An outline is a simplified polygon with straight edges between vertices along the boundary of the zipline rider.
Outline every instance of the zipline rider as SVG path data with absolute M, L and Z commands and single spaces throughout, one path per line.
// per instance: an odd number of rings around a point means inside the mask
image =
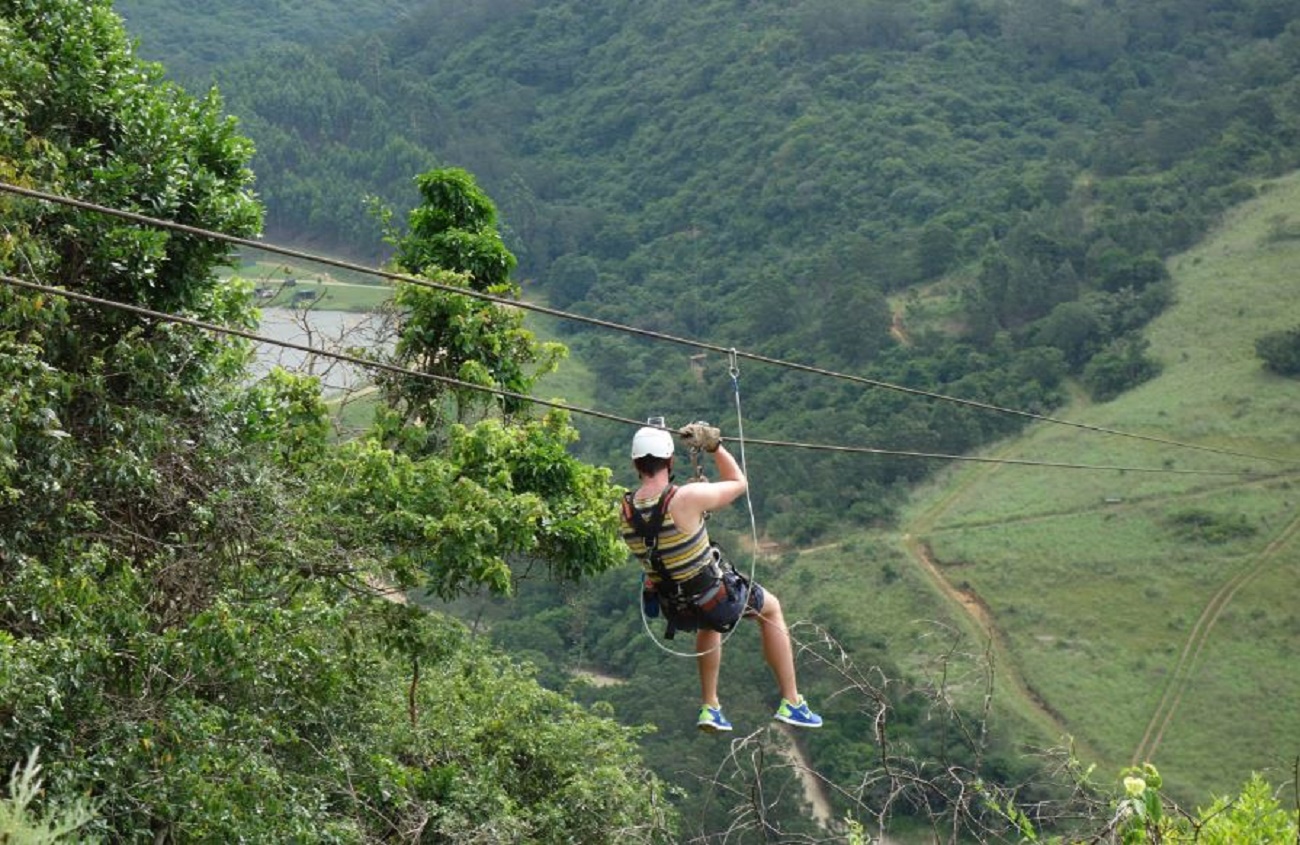
M 709 538 L 705 523 L 706 514 L 731 503 L 747 490 L 747 480 L 738 462 L 722 445 L 718 428 L 695 422 L 677 432 L 687 446 L 713 454 L 719 480 L 699 481 L 679 487 L 670 483 L 675 444 L 668 430 L 645 426 L 635 433 L 630 454 L 640 481 L 639 489 L 625 494 L 622 512 L 622 536 L 646 573 L 644 598 L 648 608 L 661 607 L 667 620 L 667 639 L 677 630 L 696 631 L 696 653 L 702 697 L 697 727 L 710 733 L 733 730 L 722 712 L 717 690 L 721 659 L 722 635 L 732 630 L 742 617 L 758 622 L 764 657 L 776 679 L 782 698 L 773 718 L 794 726 L 817 727 L 823 723 L 798 693 L 791 642 L 778 598 L 736 572 Z

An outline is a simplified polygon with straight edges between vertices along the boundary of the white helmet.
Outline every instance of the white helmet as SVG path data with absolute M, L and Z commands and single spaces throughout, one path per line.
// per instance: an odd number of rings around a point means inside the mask
M 647 456 L 652 456 L 662 458 L 671 458 L 674 454 L 674 446 L 672 435 L 667 430 L 651 427 L 641 427 L 633 437 L 631 448 L 631 457 L 635 459 Z

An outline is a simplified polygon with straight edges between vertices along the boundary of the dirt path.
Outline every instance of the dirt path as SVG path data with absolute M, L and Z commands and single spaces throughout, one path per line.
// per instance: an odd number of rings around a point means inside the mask
M 812 808 L 813 819 L 825 830 L 829 830 L 836 819 L 822 781 L 810 764 L 794 733 L 795 729 L 781 725 L 779 728 L 784 737 L 783 741 L 776 743 L 777 750 L 789 763 L 800 782 L 805 799 Z
M 944 495 L 907 524 L 902 538 L 905 551 L 932 583 L 988 637 L 997 681 L 1010 689 L 1027 707 L 1031 716 L 1055 739 L 1070 734 L 1065 721 L 1026 680 L 1020 672 L 1002 633 L 985 603 L 973 589 L 962 589 L 953 584 L 939 567 L 923 537 L 932 530 L 939 519 L 956 500 L 970 487 L 986 480 L 1001 469 L 999 464 L 987 464 L 966 476 L 965 480 L 949 486 Z M 1087 756 L 1097 757 L 1075 737 L 1075 747 Z M 1006 449 L 994 454 L 1001 457 Z
M 908 554 L 943 594 L 964 612 L 989 637 L 1000 680 L 1009 684 L 1020 698 L 1031 705 L 1039 721 L 1057 736 L 1069 734 L 1066 723 L 1018 672 L 1005 639 L 984 602 L 973 590 L 959 588 L 951 583 L 937 564 L 923 538 L 958 497 L 968 488 L 998 471 L 998 465 L 989 465 L 950 488 L 942 497 L 910 522 L 903 537 L 903 544 Z M 1152 759 L 1177 712 L 1186 691 L 1194 679 L 1197 662 L 1219 617 L 1238 591 L 1261 573 L 1300 533 L 1300 514 L 1259 554 L 1254 564 L 1241 570 L 1223 583 L 1210 599 L 1189 635 L 1160 700 L 1132 757 L 1133 765 Z M 1275 477 L 1239 482 L 1240 487 L 1273 482 Z M 1204 495 L 1206 490 L 1197 488 L 1174 498 Z M 1075 746 L 1086 755 L 1095 757 L 1076 736 Z
M 904 322 L 902 310 L 897 310 L 892 313 L 891 325 L 889 331 L 890 335 L 901 345 L 906 346 L 911 346 L 911 339 L 907 331 Z
M 1030 706 L 1032 715 L 1055 739 L 1071 734 L 1064 720 L 1026 680 L 1013 660 L 1004 636 L 996 624 L 987 606 L 974 590 L 959 588 L 951 583 L 938 566 L 926 544 L 912 534 L 905 534 L 903 539 L 906 550 L 944 595 L 963 610 L 972 621 L 987 635 L 992 655 L 996 680 L 1003 685 L 1009 685 L 1016 695 Z M 1076 748 L 1095 757 L 1076 736 L 1073 741 Z
M 821 778 L 814 770 L 798 742 L 793 728 L 778 724 L 782 738 L 774 744 L 779 754 L 787 761 L 798 779 L 805 799 L 811 808 L 813 820 L 825 830 L 833 829 L 836 818 Z M 572 669 L 569 674 L 587 681 L 598 687 L 605 687 L 623 684 L 624 680 L 611 675 L 587 669 Z M 881 845 L 888 845 L 887 841 Z

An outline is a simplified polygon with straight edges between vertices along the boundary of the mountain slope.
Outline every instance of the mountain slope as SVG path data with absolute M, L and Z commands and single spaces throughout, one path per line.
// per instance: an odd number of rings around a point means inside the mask
M 1237 209 L 1209 239 L 1172 260 L 1178 303 L 1150 326 L 1148 334 L 1163 375 L 1110 403 L 1065 407 L 1058 416 L 1083 423 L 1278 459 L 1267 461 L 1207 453 L 1041 423 L 998 453 L 998 457 L 1231 473 L 1212 476 L 1011 467 L 956 469 L 909 507 L 904 522 L 930 546 L 945 580 L 978 597 L 1006 645 L 1010 666 L 1112 770 L 1132 760 L 1160 763 L 1174 789 L 1186 797 L 1231 789 L 1262 766 L 1287 767 L 1296 750 L 1285 739 L 1300 736 L 1300 718 L 1288 703 L 1300 695 L 1300 680 L 1291 669 L 1300 640 L 1292 593 L 1300 570 L 1300 446 L 1293 421 L 1300 417 L 1300 383 L 1265 373 L 1252 349 L 1256 336 L 1300 323 L 1300 281 L 1291 270 L 1300 262 L 1300 241 L 1276 238 L 1300 213 L 1300 175 L 1266 185 L 1259 199 Z

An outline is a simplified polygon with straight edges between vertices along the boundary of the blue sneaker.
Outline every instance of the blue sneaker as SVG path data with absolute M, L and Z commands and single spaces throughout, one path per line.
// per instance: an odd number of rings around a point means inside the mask
M 779 707 L 774 716 L 776 720 L 799 727 L 816 728 L 822 725 L 822 718 L 810 710 L 806 701 L 802 700 L 796 705 L 783 698 Z
M 711 733 L 728 732 L 733 730 L 731 723 L 725 718 L 720 707 L 710 707 L 706 705 L 701 708 L 697 722 L 697 726 L 699 730 Z

